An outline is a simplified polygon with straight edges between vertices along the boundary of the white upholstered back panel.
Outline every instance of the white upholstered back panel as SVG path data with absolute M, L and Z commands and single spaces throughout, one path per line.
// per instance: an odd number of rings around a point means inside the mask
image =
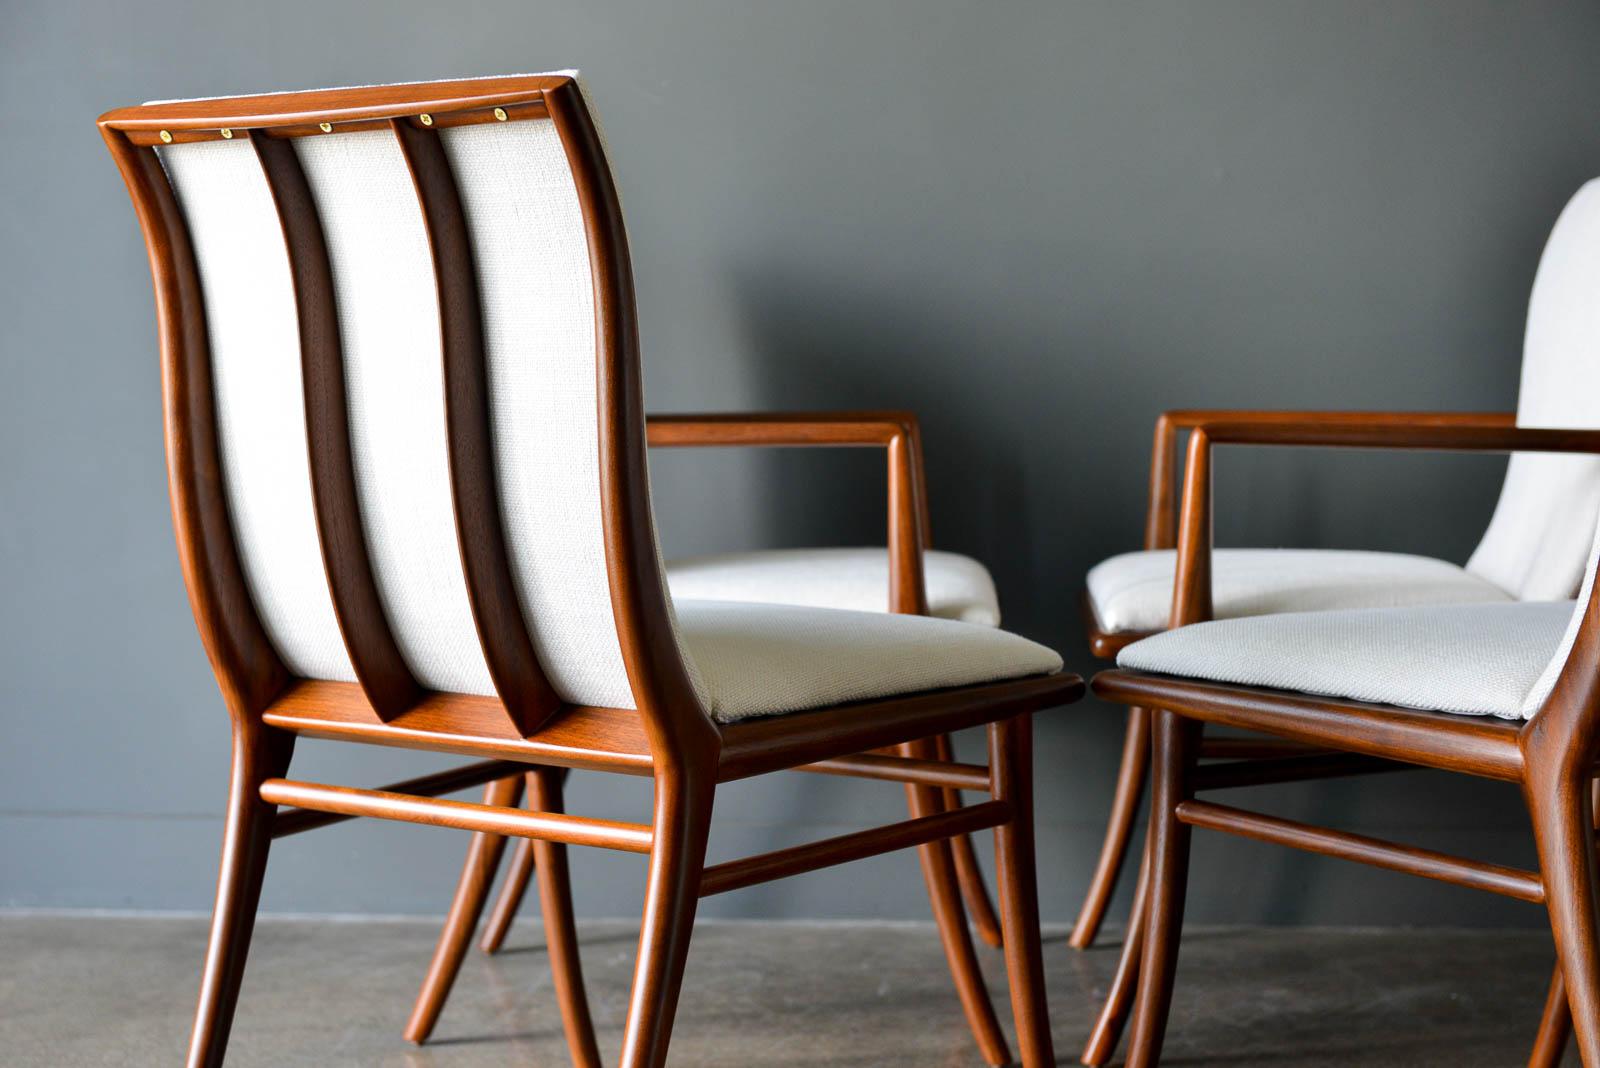
M 499 488 L 514 581 L 530 634 L 554 688 L 568 702 L 633 708 L 612 614 L 601 523 L 594 303 L 586 236 L 570 167 L 549 119 L 450 128 L 439 133 L 460 187 L 478 267 Z M 387 130 L 306 137 L 294 141 L 326 234 L 338 308 L 359 506 L 383 606 L 402 652 L 424 686 L 450 692 L 493 693 L 472 620 L 453 525 L 445 432 L 438 300 L 423 217 L 398 142 Z M 309 481 L 296 318 L 284 240 L 264 178 L 248 140 L 172 146 L 163 150 L 195 238 L 211 327 L 229 504 L 248 580 L 267 628 L 293 671 L 306 677 L 349 680 L 355 678 L 337 629 L 318 547 Z
M 1600 427 L 1600 179 L 1584 185 L 1564 209 L 1551 234 L 1538 267 L 1528 310 L 1517 422 L 1526 427 Z M 1600 456 L 1517 454 L 1511 458 L 1499 502 L 1485 535 L 1466 567 L 1524 600 L 1550 600 L 1572 598 L 1580 583 L 1600 510 Z
M 158 150 L 187 219 L 205 298 L 224 484 L 242 564 L 264 627 L 289 669 L 304 677 L 351 681 L 356 678 L 338 628 L 319 547 L 309 479 L 298 328 L 290 270 L 281 227 L 253 147 L 243 139 L 168 146 Z
M 461 191 L 478 268 L 499 488 L 516 590 L 537 649 L 554 686 L 564 699 L 613 707 L 634 706 L 616 635 L 604 557 L 600 498 L 593 282 L 582 216 L 569 165 L 552 122 L 540 119 L 450 128 L 440 134 Z

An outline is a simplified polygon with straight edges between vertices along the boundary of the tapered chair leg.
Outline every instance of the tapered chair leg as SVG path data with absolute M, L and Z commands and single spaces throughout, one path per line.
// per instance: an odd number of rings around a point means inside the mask
M 948 839 L 941 839 L 920 847 L 918 851 L 930 901 L 954 984 L 981 1055 L 991 1066 L 1010 1063 L 1010 1051 L 987 991 L 968 928 L 955 875 L 954 860 Z M 906 785 L 908 807 L 914 819 L 935 814 L 944 808 L 944 792 L 935 788 Z M 918 759 L 933 759 L 937 750 L 934 740 L 924 740 L 899 747 L 901 754 Z
M 555 988 L 573 1064 L 577 1068 L 600 1068 L 601 1063 L 582 975 L 565 845 L 548 841 L 525 839 L 533 842 L 547 949 Z M 564 771 L 552 768 L 541 768 L 528 773 L 529 808 L 548 813 L 564 813 L 563 789 Z
M 1191 830 L 1176 818 L 1176 806 L 1187 797 L 1187 779 L 1198 749 L 1199 725 L 1185 721 L 1173 713 L 1153 711 L 1154 760 L 1150 839 L 1150 867 L 1147 892 L 1148 901 L 1137 994 L 1127 1068 L 1148 1068 L 1159 1063 L 1174 982 L 1182 924 Z
M 211 1068 L 222 1065 L 250 944 L 270 845 L 276 807 L 261 800 L 259 792 L 262 781 L 285 774 L 293 750 L 293 737 L 253 725 L 234 728 L 231 777 L 216 898 L 187 1062 L 189 1068 Z
M 434 1028 L 457 975 L 468 944 L 477 925 L 505 845 L 505 836 L 477 832 L 473 835 L 468 853 L 448 915 L 404 1033 L 406 1040 L 419 1044 L 425 1042 Z M 514 776 L 489 783 L 485 790 L 484 804 L 510 808 L 518 803 L 522 788 L 522 777 Z
M 622 1068 L 661 1068 L 665 1063 L 698 901 L 714 795 L 713 774 L 705 769 L 664 774 L 658 767 L 653 822 L 653 838 L 639 946 L 620 1063 Z
M 1593 824 L 1585 779 L 1540 774 L 1532 759 L 1524 792 L 1531 810 L 1547 904 L 1574 1035 L 1583 1063 L 1590 1068 L 1600 1068 L 1600 932 L 1595 909 L 1596 878 Z
M 1081 1063 L 1092 1068 L 1100 1068 L 1111 1060 L 1119 1042 L 1134 1002 L 1147 919 L 1148 893 L 1150 870 L 1147 834 L 1131 912 L 1116 970 L 1097 1019 L 1080 1057 Z
M 1069 941 L 1071 948 L 1085 949 L 1092 945 L 1102 924 L 1127 854 L 1147 775 L 1150 751 L 1150 714 L 1144 708 L 1130 707 L 1122 756 L 1111 811 L 1097 864 Z
M 1048 1014 L 1040 933 L 1034 841 L 1032 763 L 1032 713 L 990 724 L 989 733 L 994 798 L 1011 803 L 1012 819 L 994 828 L 1006 962 L 1015 1025 L 1024 1068 L 1045 1068 L 1056 1064 Z
M 487 954 L 497 953 L 503 945 L 523 901 L 535 869 L 534 840 L 525 838 L 517 841 L 502 887 L 486 921 L 479 942 L 480 949 Z
M 1558 1068 L 1571 1035 L 1571 1021 L 1566 992 L 1558 964 L 1553 971 L 1537 1035 L 1528 1062 L 1528 1068 Z
M 949 840 L 954 858 L 956 875 L 967 911 L 980 939 L 989 946 L 998 947 L 1002 944 L 1001 927 L 984 881 L 971 835 L 961 835 Z M 947 762 L 954 761 L 953 746 L 949 735 L 940 735 L 935 740 L 936 759 Z M 945 801 L 948 808 L 959 808 L 963 804 L 959 790 L 946 790 Z

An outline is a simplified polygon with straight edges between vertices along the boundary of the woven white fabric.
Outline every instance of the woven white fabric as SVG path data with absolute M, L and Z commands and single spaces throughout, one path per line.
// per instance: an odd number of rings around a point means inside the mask
M 814 548 L 717 554 L 675 559 L 667 563 L 668 580 L 673 596 L 680 599 L 761 602 L 880 612 L 888 612 L 888 552 L 881 548 Z M 983 565 L 970 557 L 942 551 L 925 551 L 923 558 L 925 584 L 931 616 L 994 627 L 1000 625 L 1000 611 L 993 581 Z
M 440 134 L 462 193 L 480 279 L 499 488 L 518 597 L 544 666 L 557 692 L 568 701 L 612 707 L 634 707 L 613 621 L 604 554 L 600 497 L 594 299 L 587 246 L 577 194 L 562 146 L 551 121 L 532 121 L 451 128 Z
M 997 629 L 926 617 L 772 604 L 678 600 L 677 611 L 684 642 L 706 686 L 709 712 L 721 722 L 814 709 L 843 703 L 1056 672 L 1063 662 L 1057 653 L 1041 645 Z
M 1528 427 L 1600 427 L 1600 243 L 1600 179 L 1584 185 L 1564 209 L 1549 238 L 1536 273 L 1527 317 L 1517 424 Z M 1466 568 L 1528 601 L 1571 597 L 1579 584 L 1600 504 L 1600 456 L 1519 454 L 1512 456 L 1497 507 L 1483 539 Z
M 1523 719 L 1538 705 L 1528 700 L 1557 653 L 1573 610 L 1573 601 L 1560 601 L 1289 613 L 1191 625 L 1145 638 L 1121 650 L 1117 662 L 1121 668 L 1447 712 Z
M 266 632 L 288 667 L 301 676 L 346 681 L 356 679 L 335 619 L 316 529 L 309 478 L 298 330 L 290 270 L 282 233 L 268 187 L 251 144 L 243 140 L 175 144 L 158 150 L 188 223 L 206 306 L 224 488 L 245 577 Z
M 1512 596 L 1488 581 L 1445 561 L 1407 554 L 1332 550 L 1265 549 L 1215 549 L 1213 556 L 1213 614 L 1217 620 L 1285 612 L 1395 607 L 1414 605 L 1509 601 Z M 1101 631 L 1109 633 L 1138 633 L 1165 630 L 1170 620 L 1176 555 L 1172 549 L 1121 554 L 1096 565 L 1086 577 L 1090 602 Z
M 1600 525 L 1596 525 L 1582 583 L 1559 647 L 1524 701 L 1523 714 L 1531 718 L 1544 704 L 1552 691 L 1561 672 L 1564 668 L 1574 646 L 1580 630 L 1585 610 L 1594 593 L 1597 571 L 1600 567 Z
M 342 346 L 357 494 L 369 554 L 383 606 L 400 649 L 417 678 L 427 687 L 448 692 L 494 694 L 473 622 L 455 533 L 446 441 L 439 310 L 429 242 L 415 188 L 397 139 L 387 130 L 297 139 L 293 142 L 317 204 L 332 267 Z

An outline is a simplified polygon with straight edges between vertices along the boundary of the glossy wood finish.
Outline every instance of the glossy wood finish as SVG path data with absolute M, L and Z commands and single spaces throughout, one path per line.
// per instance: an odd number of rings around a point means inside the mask
M 557 842 L 526 839 L 532 846 L 534 864 L 537 870 L 546 949 L 569 1048 L 574 1068 L 599 1068 L 601 1062 L 584 986 L 565 846 Z M 565 773 L 553 768 L 539 768 L 528 773 L 529 808 L 557 815 L 565 811 L 563 792 Z
M 492 780 L 522 773 L 518 765 L 503 761 L 487 761 L 379 787 L 379 792 L 417 797 L 432 797 L 484 784 Z M 351 815 L 308 809 L 288 808 L 278 812 L 272 826 L 272 837 L 276 839 L 356 818 Z
M 1023 1066 L 1056 1064 L 1050 1027 L 1040 939 L 1036 865 L 1034 851 L 1032 718 L 1025 715 L 992 722 L 989 726 L 989 748 L 995 800 L 1013 805 L 1014 817 L 994 829 L 1004 947 L 1014 1020 Z
M 1345 702 L 1269 690 L 1122 671 L 1101 673 L 1095 692 L 1126 704 L 1158 708 L 1148 921 L 1144 929 L 1138 998 L 1128 1064 L 1157 1064 L 1166 1024 L 1182 911 L 1190 825 L 1203 826 L 1545 903 L 1557 942 L 1561 982 L 1552 983 L 1552 999 L 1564 989 L 1583 1063 L 1600 1066 L 1600 926 L 1595 913 L 1595 845 L 1590 786 L 1600 745 L 1600 600 L 1592 595 L 1585 604 L 1576 643 L 1547 702 L 1526 724 Z M 1202 774 L 1197 768 L 1199 730 L 1205 722 L 1227 723 L 1330 749 L 1519 783 L 1532 820 L 1541 870 L 1531 873 L 1191 800 Z M 1218 443 L 1574 452 L 1600 452 L 1600 434 L 1590 430 L 1519 429 L 1501 417 L 1412 420 L 1401 417 L 1317 421 L 1305 418 L 1199 421 L 1191 436 L 1180 522 L 1173 626 L 1206 617 L 1211 545 L 1211 451 Z M 1564 1014 L 1548 1004 L 1530 1063 L 1551 1064 L 1561 1044 Z
M 506 839 L 502 834 L 480 831 L 472 835 L 467 861 L 460 876 L 444 932 L 437 945 L 404 1033 L 406 1040 L 418 1044 L 425 1042 L 435 1027 L 478 919 L 484 895 L 482 891 L 493 878 Z M 503 810 L 516 804 L 522 793 L 521 777 L 508 777 L 490 783 L 485 790 L 484 805 Z
M 1008 958 L 1027 1067 L 1049 1064 L 1042 998 L 1026 966 L 1038 956 L 1025 722 L 1034 712 L 1081 697 L 1082 681 L 1070 676 L 1039 677 L 918 694 L 720 728 L 696 698 L 672 628 L 648 501 L 636 320 L 625 233 L 599 139 L 576 85 L 562 75 L 150 105 L 107 114 L 100 128 L 129 186 L 151 258 L 160 328 L 169 471 L 177 542 L 194 613 L 234 725 L 234 766 L 217 904 L 189 1059 L 191 1066 L 221 1064 L 279 803 L 298 806 L 282 826 L 308 830 L 315 813 L 374 816 L 473 830 L 481 847 L 457 898 L 480 900 L 499 844 L 508 835 L 535 838 L 547 920 L 561 947 L 558 980 L 575 1057 L 590 1060 L 560 843 L 580 842 L 649 853 L 646 900 L 621 1060 L 629 1068 L 658 1068 L 665 1063 L 696 903 L 703 887 L 706 841 L 718 782 L 924 741 L 943 732 L 1005 720 L 1014 724 L 991 736 L 992 783 L 1011 818 L 998 826 Z M 242 578 L 219 473 L 204 306 L 184 221 L 150 142 L 163 129 L 177 141 L 221 136 L 222 126 L 263 146 L 291 137 L 387 128 L 407 145 L 441 273 L 465 271 L 448 186 L 426 141 L 410 137 L 427 110 L 434 126 L 489 120 L 495 106 L 515 117 L 549 116 L 571 164 L 589 247 L 595 295 L 599 467 L 604 545 L 614 619 L 636 709 L 556 708 L 531 728 L 517 721 L 512 699 L 420 692 L 402 701 L 381 685 L 293 680 L 268 643 Z M 298 735 L 429 750 L 535 765 L 539 779 L 533 811 L 510 807 L 515 779 L 492 780 L 486 805 L 287 779 L 293 742 Z M 261 158 L 275 161 L 287 240 L 298 246 L 302 339 L 317 376 L 307 391 L 312 464 L 325 466 L 317 502 L 330 573 L 347 577 L 361 565 L 345 525 L 360 513 L 340 479 L 341 425 L 327 409 L 336 384 L 313 235 L 284 153 L 266 147 Z M 469 289 L 457 278 L 440 282 L 449 375 L 451 462 L 464 567 L 493 566 L 499 550 L 460 512 L 482 498 L 488 470 L 481 450 Z M 564 814 L 551 769 L 575 767 L 653 776 L 655 794 L 650 824 L 622 824 Z M 916 545 L 921 478 L 909 463 L 915 441 L 902 432 L 897 507 L 913 520 L 890 538 Z M 761 862 L 775 870 L 846 861 L 862 847 L 857 839 Z M 351 609 L 339 619 L 350 647 L 370 651 L 382 638 L 380 613 Z M 955 833 L 1002 811 L 982 806 L 946 814 L 938 829 Z M 477 578 L 480 637 L 495 613 L 484 572 Z M 907 770 L 952 781 L 970 781 L 966 765 Z M 460 926 L 449 951 L 458 955 L 477 916 L 456 908 Z M 942 806 L 942 787 L 917 786 Z M 447 958 L 433 972 L 455 971 Z

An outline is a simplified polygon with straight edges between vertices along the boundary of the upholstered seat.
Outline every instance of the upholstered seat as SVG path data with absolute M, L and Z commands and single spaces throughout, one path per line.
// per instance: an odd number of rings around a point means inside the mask
M 1119 667 L 1233 684 L 1267 687 L 1335 697 L 1458 713 L 1522 719 L 1533 715 L 1548 694 L 1552 664 L 1564 661 L 1563 638 L 1574 616 L 1574 601 L 1560 601 L 1289 613 L 1201 623 L 1158 634 L 1129 645 L 1118 654 Z
M 683 599 L 775 603 L 882 613 L 888 610 L 888 553 L 883 548 L 813 548 L 704 555 L 668 561 L 667 578 L 673 597 Z M 992 627 L 1000 625 L 1000 612 L 995 586 L 986 568 L 974 558 L 930 549 L 922 555 L 929 615 Z
M 716 720 L 726 722 L 914 692 L 1058 672 L 1062 657 L 1046 647 L 997 629 L 926 617 L 777 604 L 676 600 L 675 607 L 683 643 L 697 671 L 707 707 Z
M 1213 614 L 1218 620 L 1285 612 L 1385 608 L 1418 605 L 1512 601 L 1512 595 L 1489 581 L 1451 563 L 1427 557 L 1395 553 L 1330 550 L 1270 549 L 1217 549 L 1213 556 Z M 1103 561 L 1089 572 L 1086 585 L 1098 628 L 1105 633 L 1139 633 L 1164 630 L 1171 611 L 1175 553 L 1172 549 L 1126 553 Z

